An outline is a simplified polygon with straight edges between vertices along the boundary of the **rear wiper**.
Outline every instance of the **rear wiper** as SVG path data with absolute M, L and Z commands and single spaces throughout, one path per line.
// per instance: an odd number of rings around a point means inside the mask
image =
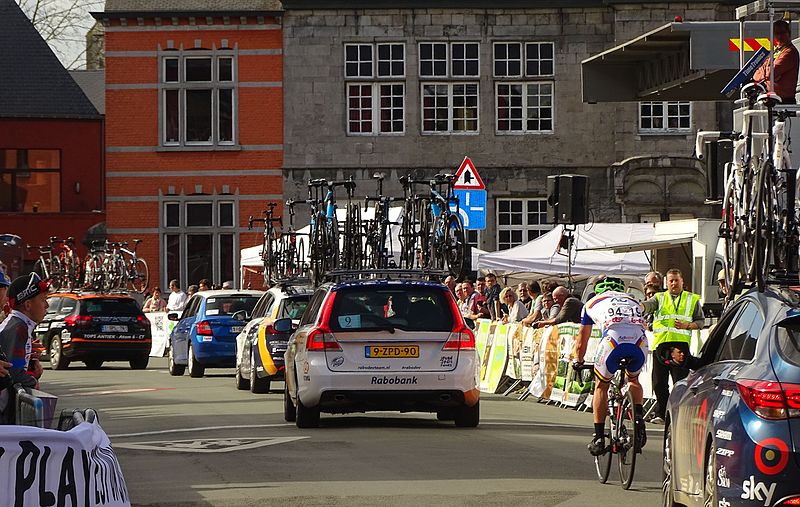
M 392 334 L 396 333 L 395 332 L 395 328 L 391 324 L 387 324 L 383 326 L 377 326 L 365 329 L 376 330 L 383 330 L 388 331 Z

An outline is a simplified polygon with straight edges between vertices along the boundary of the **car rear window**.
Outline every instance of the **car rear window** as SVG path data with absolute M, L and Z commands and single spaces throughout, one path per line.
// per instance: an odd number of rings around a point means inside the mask
M 85 315 L 100 316 L 136 316 L 142 313 L 135 300 L 122 298 L 92 298 L 83 300 L 81 304 L 81 313 Z
M 237 312 L 243 310 L 250 314 L 258 301 L 259 296 L 221 296 L 217 297 L 209 297 L 206 301 L 205 316 L 225 315 L 232 315 Z
M 287 298 L 284 302 L 280 314 L 277 318 L 282 318 L 299 319 L 302 315 L 309 303 L 310 299 L 310 295 L 302 296 Z
M 785 360 L 797 366 L 800 366 L 800 326 L 796 325 L 791 325 L 793 326 L 778 327 L 777 337 L 779 353 Z
M 366 286 L 340 289 L 336 293 L 329 324 L 330 328 L 335 331 L 350 330 L 368 330 L 392 328 L 408 331 L 450 331 L 453 326 L 453 317 L 445 291 L 432 287 L 418 286 L 391 287 L 379 286 Z

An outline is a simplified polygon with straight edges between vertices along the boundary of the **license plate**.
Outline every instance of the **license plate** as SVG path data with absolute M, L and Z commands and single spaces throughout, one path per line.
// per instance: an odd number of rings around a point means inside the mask
M 232 326 L 231 328 L 231 332 L 235 333 L 239 333 L 243 330 L 244 326 Z
M 102 328 L 102 332 L 121 332 L 123 333 L 128 331 L 127 326 L 123 325 L 103 325 Z
M 392 345 L 384 346 L 370 345 L 365 347 L 365 357 L 370 358 L 419 358 L 419 345 Z

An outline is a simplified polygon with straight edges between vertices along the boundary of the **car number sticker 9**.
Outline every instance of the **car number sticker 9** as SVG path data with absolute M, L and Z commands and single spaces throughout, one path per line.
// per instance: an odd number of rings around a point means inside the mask
M 361 315 L 345 315 L 338 317 L 338 321 L 341 328 L 361 328 Z

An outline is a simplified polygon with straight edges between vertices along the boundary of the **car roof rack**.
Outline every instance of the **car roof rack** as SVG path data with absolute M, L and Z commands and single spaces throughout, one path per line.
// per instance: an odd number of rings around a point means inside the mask
M 305 287 L 303 286 L 311 287 L 312 283 L 311 279 L 308 277 L 290 277 L 286 278 L 276 279 L 272 285 L 272 287 L 276 287 L 284 290 L 288 294 L 296 293 L 298 287 Z
M 131 296 L 130 292 L 125 290 L 120 289 L 116 289 L 107 291 L 101 291 L 89 289 L 60 289 L 52 292 L 52 294 L 73 294 L 78 296 L 85 295 L 118 295 Z
M 362 280 L 374 280 L 378 279 L 393 280 L 403 279 L 412 280 L 416 280 L 435 281 L 440 282 L 451 273 L 445 270 L 411 269 L 400 269 L 386 268 L 384 269 L 354 270 L 336 270 L 326 273 L 325 277 L 331 281 Z

